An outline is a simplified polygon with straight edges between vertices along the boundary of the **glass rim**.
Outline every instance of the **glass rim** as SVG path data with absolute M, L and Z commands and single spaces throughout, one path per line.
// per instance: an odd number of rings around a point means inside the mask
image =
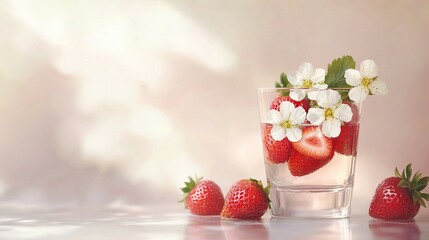
M 271 91 L 288 90 L 300 90 L 317 91 L 322 91 L 331 89 L 332 90 L 341 91 L 350 90 L 354 87 L 346 88 L 328 88 L 324 89 L 310 88 L 305 88 L 287 87 L 282 87 L 278 88 L 274 87 L 261 87 L 256 89 L 259 91 Z

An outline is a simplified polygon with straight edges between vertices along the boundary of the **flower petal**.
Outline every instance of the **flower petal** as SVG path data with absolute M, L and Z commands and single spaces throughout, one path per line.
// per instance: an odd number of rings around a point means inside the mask
M 335 109 L 334 114 L 334 118 L 336 118 L 340 120 L 341 121 L 346 122 L 350 122 L 352 118 L 353 114 L 350 106 L 346 104 L 341 104 Z
M 368 86 L 370 90 L 373 95 L 386 95 L 388 93 L 388 89 L 386 83 L 382 81 L 376 80 L 375 80 Z
M 306 95 L 306 90 L 300 89 L 291 89 L 289 94 L 290 98 L 291 98 L 296 101 L 300 101 L 303 100 Z
M 307 62 L 305 62 L 299 66 L 299 71 L 304 79 L 311 79 L 311 78 L 313 75 L 315 70 L 312 64 Z
M 283 140 L 286 136 L 286 130 L 280 126 L 278 125 L 273 125 L 272 130 L 271 128 L 271 133 L 272 137 L 275 141 L 279 141 Z
M 345 71 L 345 75 L 344 75 L 346 83 L 351 86 L 356 86 L 360 85 L 362 81 L 362 77 L 361 73 L 357 70 L 353 69 L 348 69 Z
M 281 118 L 282 120 L 286 120 L 289 119 L 291 114 L 295 108 L 295 105 L 292 103 L 288 101 L 282 101 L 280 105 L 280 112 Z
M 302 78 L 298 72 L 294 73 L 296 74 L 289 74 L 287 75 L 289 83 L 295 86 L 301 86 L 302 84 Z
M 308 91 L 307 94 L 308 99 L 312 100 L 316 100 L 317 98 L 318 91 Z
M 319 83 L 319 84 L 324 82 L 325 81 L 325 77 L 326 73 L 324 69 L 318 68 L 316 68 L 312 77 L 311 76 L 311 81 L 314 83 Z
M 329 137 L 334 138 L 339 136 L 341 129 L 341 122 L 337 119 L 333 118 L 329 118 L 331 119 L 327 119 L 324 123 L 323 121 L 322 130 L 323 134 L 327 137 Z
M 370 78 L 378 77 L 377 76 L 378 72 L 378 68 L 376 64 L 373 60 L 365 60 L 361 63 L 360 67 L 360 71 L 363 77 Z
M 365 100 L 368 94 L 368 90 L 364 87 L 362 86 L 358 86 L 356 87 L 355 87 L 350 90 L 348 96 L 349 94 L 350 99 L 357 103 L 359 103 Z
M 324 108 L 328 108 L 333 107 L 339 104 L 341 100 L 341 95 L 336 91 L 331 89 L 327 89 L 329 90 L 321 91 L 317 94 L 317 98 L 316 98 L 318 105 Z
M 289 141 L 291 142 L 295 142 L 299 141 L 302 137 L 302 130 L 300 128 L 296 127 L 292 127 L 286 131 L 286 135 Z
M 282 120 L 280 112 L 274 109 L 272 109 L 268 111 L 267 118 L 267 122 L 271 124 L 276 125 L 276 124 L 278 125 Z
M 317 84 L 313 86 L 315 87 L 313 88 L 319 89 L 323 89 L 321 90 L 326 89 L 328 88 L 328 85 L 326 84 Z
M 324 109 L 318 108 L 310 108 L 307 115 L 307 120 L 310 121 L 311 124 L 318 125 L 320 124 L 325 120 Z
M 290 114 L 290 118 L 293 124 L 301 124 L 305 121 L 306 117 L 306 113 L 303 107 L 299 106 L 293 110 L 291 116 Z

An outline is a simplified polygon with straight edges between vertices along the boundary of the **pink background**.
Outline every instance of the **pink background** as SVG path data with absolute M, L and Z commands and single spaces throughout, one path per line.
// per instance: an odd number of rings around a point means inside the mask
M 218 182 L 224 192 L 236 181 L 242 178 L 265 178 L 259 129 L 259 120 L 256 89 L 260 87 L 272 87 L 282 72 L 294 71 L 304 60 L 324 68 L 335 58 L 348 54 L 353 56 L 359 65 L 364 59 L 374 59 L 378 65 L 380 78 L 387 82 L 390 93 L 385 97 L 370 97 L 363 106 L 353 205 L 353 213 L 365 215 L 375 188 L 382 179 L 392 174 L 395 166 L 402 168 L 409 163 L 429 176 L 428 106 L 429 36 L 429 1 L 280 1 L 276 3 L 263 1 L 10 1 L 0 1 L 0 204 L 5 206 L 32 207 L 124 207 L 145 208 L 156 205 L 176 205 L 181 196 L 178 189 L 188 175 L 198 174 Z M 423 209 L 420 214 L 429 215 L 429 210 Z

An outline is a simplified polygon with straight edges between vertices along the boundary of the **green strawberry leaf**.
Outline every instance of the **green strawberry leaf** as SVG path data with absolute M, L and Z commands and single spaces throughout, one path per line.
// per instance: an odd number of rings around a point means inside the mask
M 280 82 L 275 82 L 275 87 L 278 88 L 286 88 L 291 86 L 291 85 L 288 80 L 287 75 L 283 72 L 282 71 L 280 78 Z M 290 95 L 289 94 L 289 91 L 279 91 L 281 95 L 286 96 Z
M 429 177 L 424 177 L 422 178 L 418 181 L 417 182 L 414 186 L 413 184 L 415 190 L 420 192 L 420 191 L 424 190 L 427 186 L 429 181 Z
M 412 164 L 408 164 L 406 167 L 406 180 L 409 181 L 410 181 L 410 178 L 412 174 Z
M 422 176 L 422 172 L 421 174 L 419 171 L 415 173 L 412 179 L 411 185 L 413 185 L 417 184 L 420 180 Z
M 275 87 L 278 88 L 283 88 L 290 87 L 290 84 L 288 80 L 287 75 L 283 72 L 282 71 L 280 78 L 280 82 L 275 82 Z
M 401 174 L 399 172 L 397 167 L 395 167 L 395 172 L 394 172 L 396 177 L 401 177 Z
M 183 199 L 178 202 L 184 202 L 186 199 L 188 195 L 192 190 L 203 178 L 204 177 L 201 177 L 195 176 L 195 181 L 192 177 L 188 177 L 189 181 L 190 182 L 184 182 L 185 186 L 185 187 L 180 188 L 183 193 Z M 187 207 L 186 204 L 185 207 Z
M 429 201 L 429 194 L 427 193 L 421 193 L 422 198 L 426 200 L 427 201 Z
M 413 176 L 412 173 L 412 165 L 408 164 L 404 170 L 403 169 L 402 174 L 399 174 L 399 172 L 397 168 L 395 168 L 395 175 L 400 177 L 401 179 L 398 184 L 398 186 L 404 188 L 409 189 L 414 204 L 418 204 L 421 206 L 426 207 L 426 205 L 425 201 L 429 201 L 429 194 L 425 193 L 421 193 L 422 190 L 426 188 L 429 182 L 429 176 L 422 177 L 422 172 L 421 174 L 418 170 Z
M 281 82 L 283 87 L 288 87 L 290 83 L 289 83 L 287 75 L 283 72 L 281 75 L 280 80 Z
M 351 56 L 343 56 L 342 58 L 334 59 L 331 64 L 329 64 L 327 69 L 327 73 L 325 77 L 325 82 L 328 86 L 328 88 L 350 88 L 351 86 L 346 83 L 344 76 L 346 70 L 349 69 L 355 69 L 356 64 L 354 60 Z
M 418 202 L 421 206 L 426 208 L 426 205 L 424 199 L 420 196 L 419 195 Z

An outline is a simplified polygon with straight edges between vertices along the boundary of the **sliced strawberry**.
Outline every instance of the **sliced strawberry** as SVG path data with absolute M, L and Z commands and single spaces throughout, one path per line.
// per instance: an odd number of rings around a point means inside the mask
M 319 127 L 311 126 L 312 127 L 307 127 L 302 130 L 302 137 L 300 141 L 292 143 L 293 148 L 298 152 L 308 157 L 321 160 L 328 158 L 332 154 L 333 150 L 333 146 L 332 139 L 325 137 Z
M 357 148 L 358 136 L 359 126 L 357 125 L 345 125 L 341 126 L 341 131 L 339 136 L 335 138 L 332 139 L 333 143 L 333 150 L 341 154 L 349 156 L 351 155 L 356 156 Z
M 296 101 L 291 98 L 288 96 L 283 96 L 279 95 L 281 96 L 277 96 L 275 100 L 271 103 L 270 109 L 274 109 L 278 111 L 280 111 L 280 104 L 285 101 L 288 101 L 294 104 L 296 108 L 297 107 L 299 106 L 303 107 L 306 112 L 308 112 L 308 110 L 310 107 L 310 102 L 308 99 L 304 99 L 300 101 Z
M 334 155 L 334 153 L 332 150 L 329 156 L 323 159 L 315 159 L 304 155 L 296 151 L 294 151 L 291 156 L 288 162 L 288 167 L 290 171 L 290 173 L 294 176 L 302 176 L 307 175 L 314 172 L 324 166 L 329 162 L 330 162 Z
M 262 133 L 264 148 L 265 155 L 270 163 L 283 163 L 287 161 L 288 161 L 292 147 L 290 141 L 286 138 L 280 141 L 276 141 L 272 138 L 271 133 L 272 125 L 268 124 L 263 124 L 262 129 Z

